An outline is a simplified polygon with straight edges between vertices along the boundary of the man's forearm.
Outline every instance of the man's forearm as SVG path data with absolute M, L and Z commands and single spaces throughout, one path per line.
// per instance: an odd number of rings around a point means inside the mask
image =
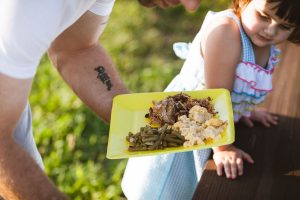
M 0 142 L 0 195 L 6 200 L 64 200 L 68 198 L 59 192 L 45 174 L 34 161 L 14 140 L 9 134 L 0 134 L 3 135 L 7 135 L 7 137 L 1 137 Z
M 49 52 L 50 57 L 56 67 L 64 79 L 70 86 L 73 90 L 95 113 L 106 121 L 110 121 L 110 117 L 113 97 L 119 94 L 129 93 L 121 80 L 110 58 L 110 57 L 100 45 L 96 45 L 85 49 L 73 52 L 69 52 L 56 54 Z

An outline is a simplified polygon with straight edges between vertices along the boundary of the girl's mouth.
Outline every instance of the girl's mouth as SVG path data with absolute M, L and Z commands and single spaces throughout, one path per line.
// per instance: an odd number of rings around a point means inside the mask
M 259 41 L 260 40 L 265 42 L 269 42 L 273 40 L 272 39 L 258 34 Z

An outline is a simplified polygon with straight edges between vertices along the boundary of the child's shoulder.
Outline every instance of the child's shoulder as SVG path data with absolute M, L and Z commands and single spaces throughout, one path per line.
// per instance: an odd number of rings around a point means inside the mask
M 219 60 L 223 58 L 226 60 L 229 58 L 234 61 L 234 63 L 240 59 L 242 49 L 241 42 L 241 38 L 240 33 L 239 26 L 236 22 L 232 17 L 228 17 L 225 15 L 216 13 L 207 25 L 203 28 L 203 35 L 201 41 L 201 48 L 204 58 L 208 51 L 213 53 L 214 55 L 218 55 Z
M 208 12 L 207 17 L 210 18 L 209 22 L 206 26 L 205 28 L 208 30 L 212 31 L 216 31 L 215 28 L 218 31 L 231 34 L 239 33 L 239 26 L 236 21 L 239 18 L 234 19 L 234 15 L 231 10 L 224 10 L 226 11 L 216 12 L 211 12 L 213 11 Z
M 207 14 L 212 14 L 210 22 L 205 25 L 203 32 L 203 39 L 206 40 L 210 38 L 214 38 L 214 40 L 216 39 L 217 41 L 222 40 L 227 40 L 235 42 L 240 43 L 240 33 L 239 26 L 235 20 L 233 18 L 223 14 L 222 13 L 227 11 L 222 11 L 222 12 L 214 13 L 209 13 Z

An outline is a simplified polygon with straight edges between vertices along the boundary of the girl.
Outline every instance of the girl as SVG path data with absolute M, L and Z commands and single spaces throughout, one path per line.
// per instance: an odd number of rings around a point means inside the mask
M 277 124 L 277 117 L 272 115 L 264 110 L 259 109 L 255 109 L 255 105 L 261 103 L 265 98 L 267 93 L 272 90 L 272 75 L 275 65 L 278 61 L 277 57 L 278 51 L 274 46 L 287 40 L 298 43 L 300 39 L 299 28 L 300 19 L 297 13 L 300 7 L 296 1 L 270 0 L 233 0 L 233 10 L 228 10 L 214 14 L 210 12 L 203 23 L 202 28 L 192 43 L 190 52 L 180 74 L 171 82 L 167 89 L 178 88 L 179 84 L 184 89 L 202 89 L 205 84 L 205 88 L 228 88 L 231 92 L 235 121 L 243 120 L 249 127 L 253 127 L 253 121 L 257 121 L 268 127 Z M 247 154 L 231 145 L 213 148 L 214 154 L 214 160 L 217 166 L 217 171 L 218 175 L 222 175 L 223 167 L 227 178 L 235 178 L 239 175 L 243 175 L 243 165 L 242 158 L 253 164 L 252 158 Z
M 205 19 L 199 32 L 188 49 L 185 62 L 180 73 L 173 80 L 166 89 L 166 91 L 197 90 L 207 88 L 226 88 L 231 91 L 235 121 L 243 120 L 249 127 L 253 126 L 253 121 L 257 121 L 268 127 L 278 123 L 277 117 L 262 109 L 255 109 L 255 105 L 261 103 L 272 89 L 272 75 L 275 66 L 278 61 L 277 56 L 279 51 L 273 46 L 288 40 L 296 43 L 300 42 L 300 7 L 297 0 L 233 0 L 233 9 L 227 10 L 217 13 L 209 12 Z M 160 195 L 152 194 L 150 199 L 190 199 L 196 186 L 202 174 L 202 169 L 209 155 L 210 150 L 202 150 L 193 152 L 165 155 L 161 156 L 130 159 L 126 169 L 122 184 L 124 193 L 133 199 L 143 199 L 155 189 Z M 254 162 L 250 155 L 232 145 L 228 145 L 213 148 L 213 158 L 217 167 L 217 174 L 221 176 L 224 170 L 226 177 L 233 179 L 243 174 L 243 160 L 250 163 Z M 180 44 L 175 44 L 174 48 L 178 55 L 186 48 Z M 140 195 L 133 191 L 130 187 L 139 190 Z M 142 177 L 133 180 L 133 177 Z M 193 174 L 197 176 L 192 180 Z

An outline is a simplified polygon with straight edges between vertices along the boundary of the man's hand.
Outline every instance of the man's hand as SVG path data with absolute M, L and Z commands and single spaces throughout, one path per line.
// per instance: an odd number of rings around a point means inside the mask
M 200 4 L 200 0 L 181 0 L 181 2 L 185 8 L 185 9 L 189 11 L 193 11 L 197 10 Z
M 214 155 L 213 156 L 214 161 L 217 167 L 217 174 L 222 177 L 223 171 L 223 167 L 227 178 L 235 179 L 238 175 L 239 176 L 243 175 L 243 160 L 245 160 L 250 163 L 254 163 L 254 161 L 249 154 L 248 154 L 240 149 L 237 148 L 232 145 L 228 145 L 224 146 L 218 147 L 213 148 Z
M 196 11 L 200 4 L 200 1 L 202 0 L 138 0 L 140 4 L 146 7 L 155 7 L 166 8 L 176 6 L 182 4 L 188 12 L 189 11 Z

